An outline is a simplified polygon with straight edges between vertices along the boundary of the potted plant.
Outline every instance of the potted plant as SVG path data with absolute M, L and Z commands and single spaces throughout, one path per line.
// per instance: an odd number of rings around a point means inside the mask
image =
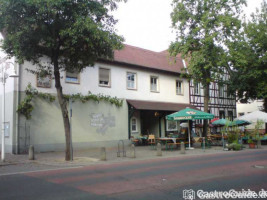
M 249 144 L 249 148 L 254 149 L 255 147 L 255 143 L 251 138 L 249 139 L 248 139 L 247 143 Z

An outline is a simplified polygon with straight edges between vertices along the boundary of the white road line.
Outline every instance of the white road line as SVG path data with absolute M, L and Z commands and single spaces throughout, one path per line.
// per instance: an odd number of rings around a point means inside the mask
M 58 170 L 73 169 L 78 168 L 82 168 L 85 166 L 79 166 L 75 167 L 69 167 L 61 168 L 51 169 L 37 170 L 31 171 L 17 172 L 2 174 L 0 174 L 0 177 L 3 176 L 15 175 L 22 174 L 39 172 L 52 171 Z

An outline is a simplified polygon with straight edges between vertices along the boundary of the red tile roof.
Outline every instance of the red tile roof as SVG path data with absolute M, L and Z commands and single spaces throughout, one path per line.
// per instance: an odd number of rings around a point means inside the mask
M 170 72 L 181 73 L 181 69 L 184 68 L 182 60 L 178 55 L 176 58 L 176 62 L 174 62 L 174 58 L 170 58 L 167 50 L 160 52 L 155 52 L 148 50 L 128 45 L 125 44 L 123 49 L 121 50 L 116 50 L 114 53 L 114 59 L 113 61 L 125 64 L 129 64 L 137 66 L 142 67 L 160 70 L 166 71 Z

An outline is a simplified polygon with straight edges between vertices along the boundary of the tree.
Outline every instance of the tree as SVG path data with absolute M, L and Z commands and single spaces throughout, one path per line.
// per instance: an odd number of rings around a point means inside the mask
M 24 61 L 30 61 L 37 66 L 36 73 L 54 74 L 55 85 L 63 119 L 65 132 L 66 146 L 65 160 L 70 160 L 70 129 L 69 116 L 67 108 L 67 103 L 63 96 L 62 86 L 61 85 L 60 74 L 64 71 L 74 72 L 75 71 L 80 72 L 84 68 L 88 66 L 92 66 L 98 58 L 113 58 L 113 49 L 120 49 L 122 46 L 122 38 L 115 33 L 114 26 L 116 22 L 109 11 L 117 8 L 117 3 L 122 0 L 26 0 L 0 0 L 0 28 L 5 36 L 4 42 L 2 47 L 8 55 L 16 57 L 21 64 Z M 42 61 L 43 58 L 48 58 L 49 62 L 45 65 Z
M 246 0 L 173 0 L 173 12 L 171 13 L 172 25 L 177 32 L 177 37 L 176 41 L 171 43 L 169 50 L 171 56 L 175 56 L 179 53 L 189 62 L 187 69 L 191 79 L 202 84 L 204 89 L 204 111 L 208 113 L 209 91 L 210 82 L 216 81 L 220 81 L 228 65 L 227 46 L 228 41 L 233 41 L 237 40 L 241 23 L 238 18 L 241 12 L 241 5 L 245 4 Z M 206 135 L 207 127 L 207 119 L 204 122 L 204 135 Z
M 262 2 L 261 10 L 257 10 L 256 13 L 253 13 L 250 20 L 244 22 L 244 35 L 243 39 L 237 42 L 233 43 L 232 42 L 230 54 L 232 59 L 236 61 L 232 66 L 231 78 L 229 82 L 230 87 L 229 88 L 231 93 L 236 93 L 238 98 L 241 102 L 246 103 L 250 100 L 260 99 L 264 99 L 264 111 L 267 112 L 267 48 L 267 4 L 266 0 Z

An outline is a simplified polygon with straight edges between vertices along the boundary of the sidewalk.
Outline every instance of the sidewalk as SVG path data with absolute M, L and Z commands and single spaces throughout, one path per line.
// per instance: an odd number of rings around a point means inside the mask
M 35 160 L 29 160 L 27 155 L 20 155 L 6 154 L 6 160 L 4 163 L 0 161 L 0 167 L 2 166 L 22 164 L 34 164 L 55 166 L 62 167 L 79 166 L 83 166 L 97 164 L 107 164 L 119 162 L 130 161 L 143 160 L 164 158 L 173 157 L 178 157 L 191 156 L 195 155 L 198 156 L 210 154 L 227 153 L 234 152 L 232 151 L 223 151 L 222 146 L 215 146 L 208 148 L 204 150 L 200 147 L 190 150 L 186 150 L 186 154 L 181 154 L 179 150 L 176 149 L 172 151 L 170 150 L 162 150 L 162 156 L 157 156 L 157 150 L 153 149 L 149 146 L 136 146 L 135 150 L 136 152 L 136 158 L 132 158 L 132 156 L 129 145 L 125 147 L 126 153 L 126 157 L 123 157 L 122 152 L 120 156 L 121 157 L 117 157 L 117 148 L 110 148 L 106 149 L 106 155 L 107 161 L 100 161 L 100 148 L 90 149 L 84 150 L 74 151 L 74 157 L 73 161 L 65 161 L 65 152 L 55 152 L 39 153 L 35 154 Z M 248 149 L 248 147 L 239 152 L 250 151 L 255 151 L 255 149 Z M 257 150 L 267 150 L 267 146 L 266 145 Z

